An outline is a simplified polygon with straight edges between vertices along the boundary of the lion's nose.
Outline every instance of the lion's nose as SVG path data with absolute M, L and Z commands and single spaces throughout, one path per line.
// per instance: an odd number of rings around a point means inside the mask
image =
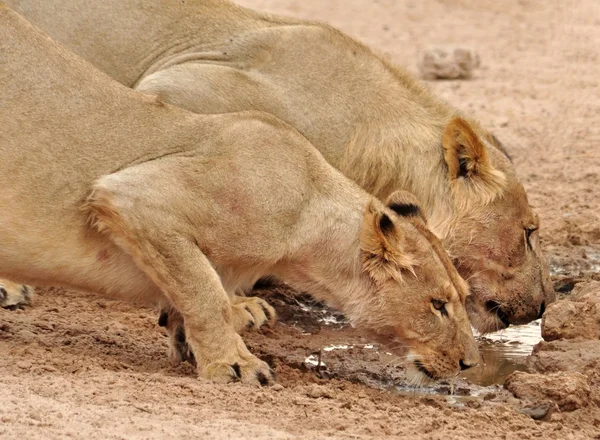
M 468 364 L 470 363 L 465 363 L 464 360 L 460 360 L 459 363 L 460 369 L 464 371 L 477 365 L 477 363 Z

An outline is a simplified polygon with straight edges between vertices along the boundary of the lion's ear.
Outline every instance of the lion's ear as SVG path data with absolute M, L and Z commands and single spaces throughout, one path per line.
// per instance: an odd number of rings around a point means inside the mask
M 493 167 L 489 159 L 486 147 L 469 123 L 462 118 L 456 117 L 449 122 L 443 134 L 442 143 L 444 151 L 444 158 L 447 165 L 451 181 L 462 180 L 472 183 L 478 188 L 485 188 L 491 194 L 499 194 L 505 186 L 505 174 Z
M 423 221 L 427 221 L 418 200 L 413 194 L 406 191 L 399 190 L 394 192 L 387 198 L 386 206 L 400 216 L 405 217 L 420 217 Z
M 400 278 L 400 269 L 407 269 L 411 270 L 414 265 L 414 258 L 407 252 L 405 245 L 406 241 L 403 233 L 387 213 L 370 203 L 365 211 L 360 238 L 361 258 L 364 270 L 368 272 L 375 281 L 383 281 L 390 278 Z

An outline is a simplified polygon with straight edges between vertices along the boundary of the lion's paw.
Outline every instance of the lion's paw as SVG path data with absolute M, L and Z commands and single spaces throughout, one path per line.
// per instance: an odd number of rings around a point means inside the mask
M 257 297 L 245 297 L 237 296 L 232 299 L 233 325 L 235 330 L 239 333 L 250 330 L 256 330 L 265 325 L 271 326 L 276 321 L 276 314 L 275 309 L 264 300 Z
M 0 307 L 12 310 L 21 309 L 30 304 L 32 300 L 34 289 L 30 286 L 18 284 L 4 279 L 0 279 Z

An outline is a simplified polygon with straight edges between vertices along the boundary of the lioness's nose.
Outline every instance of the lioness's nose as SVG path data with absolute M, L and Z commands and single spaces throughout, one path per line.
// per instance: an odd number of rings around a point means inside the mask
M 479 363 L 476 362 L 474 363 L 466 363 L 464 360 L 460 360 L 459 363 L 461 370 L 466 370 L 475 366 Z

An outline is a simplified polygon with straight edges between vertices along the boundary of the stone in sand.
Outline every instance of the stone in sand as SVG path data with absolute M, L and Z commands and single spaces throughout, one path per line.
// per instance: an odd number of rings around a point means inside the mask
M 532 374 L 518 371 L 510 375 L 506 380 L 504 386 L 516 397 L 520 399 L 525 399 L 535 402 L 547 401 L 550 400 L 558 405 L 561 411 L 571 411 L 588 406 L 590 399 L 591 390 L 587 376 L 579 373 L 566 373 L 564 372 L 545 375 L 537 374 Z
M 591 340 L 596 340 L 600 339 L 600 283 L 584 283 L 578 286 L 568 298 L 549 305 L 542 319 L 542 337 L 547 341 L 551 341 L 561 339 L 568 339 L 581 338 Z
M 424 79 L 467 79 L 472 77 L 473 72 L 480 64 L 480 60 L 479 56 L 475 50 L 471 48 L 452 46 L 431 46 L 421 53 L 419 61 L 419 69 L 421 74 Z

